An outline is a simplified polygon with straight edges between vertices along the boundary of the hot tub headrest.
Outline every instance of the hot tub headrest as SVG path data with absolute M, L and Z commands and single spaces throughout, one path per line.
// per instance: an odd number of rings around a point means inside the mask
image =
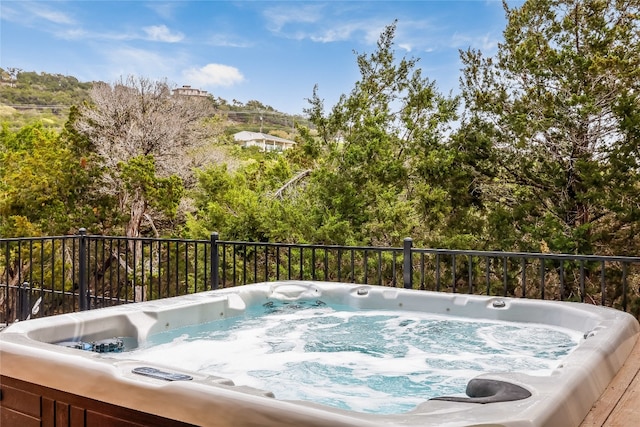
M 469 381 L 466 390 L 466 394 L 470 397 L 445 396 L 433 398 L 429 400 L 434 400 L 469 403 L 477 403 L 481 404 L 513 401 L 525 399 L 531 396 L 530 392 L 522 387 L 508 382 L 488 379 L 476 378 Z
M 281 283 L 272 285 L 269 297 L 274 299 L 286 301 L 304 299 L 312 299 L 321 296 L 321 292 L 319 288 L 312 284 L 296 282 L 297 283 Z

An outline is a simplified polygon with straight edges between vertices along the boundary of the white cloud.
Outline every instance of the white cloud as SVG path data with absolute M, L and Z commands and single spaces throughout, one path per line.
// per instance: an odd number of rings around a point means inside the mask
M 380 18 L 376 18 L 368 22 L 364 23 L 361 29 L 364 33 L 364 40 L 366 44 L 371 45 L 375 45 L 379 39 L 381 34 L 384 30 L 391 22 Z M 399 35 L 399 30 L 400 29 L 396 28 L 396 37 L 393 39 L 396 43 L 400 40 Z
M 83 28 L 66 28 L 68 29 L 55 30 L 51 31 L 52 34 L 59 38 L 67 40 L 96 40 L 119 41 L 124 41 L 142 38 L 139 35 L 123 32 L 101 33 L 88 31 Z
M 175 68 L 175 63 L 180 61 L 180 58 L 172 57 L 161 55 L 155 52 L 126 46 L 120 47 L 113 47 L 111 44 L 108 48 L 104 48 L 104 55 L 109 64 L 107 67 L 111 76 L 115 77 L 119 76 L 136 75 L 147 77 L 154 79 L 160 79 L 171 76 L 172 72 Z
M 164 25 L 159 25 L 157 26 L 152 26 L 144 27 L 143 30 L 146 33 L 149 40 L 156 41 L 172 43 L 178 42 L 184 39 L 184 35 L 180 32 L 172 32 L 169 28 Z
M 44 8 L 37 7 L 39 8 L 33 8 L 31 11 L 41 18 L 54 23 L 59 24 L 73 24 L 74 20 L 70 17 L 64 13 Z
M 183 77 L 191 83 L 202 87 L 223 86 L 231 86 L 244 81 L 244 77 L 238 69 L 231 66 L 220 64 L 208 64 L 200 68 L 192 68 L 188 69 L 183 72 Z
M 128 63 L 136 63 L 141 64 L 150 62 L 155 63 L 159 62 L 162 58 L 162 57 L 154 52 L 125 46 L 126 47 L 114 48 L 112 47 L 109 51 L 110 55 L 109 56 L 119 62 Z
M 247 48 L 253 46 L 253 43 L 246 41 L 241 40 L 233 36 L 222 34 L 217 34 L 208 38 L 206 43 L 209 45 L 223 47 Z
M 358 34 L 366 44 L 375 44 L 377 41 L 381 32 L 386 25 L 378 19 L 373 19 L 368 21 L 350 22 L 333 22 L 324 26 L 319 26 L 315 29 L 306 26 L 302 29 L 292 29 L 288 32 L 283 29 L 279 35 L 297 40 L 301 40 L 308 39 L 314 42 L 323 43 L 329 43 L 350 40 Z
M 344 25 L 333 27 L 335 28 L 328 28 L 319 33 L 313 34 L 308 35 L 309 39 L 315 42 L 327 43 L 347 40 L 351 37 L 353 33 L 359 29 L 359 25 L 349 24 L 344 24 Z
M 183 33 L 172 33 L 166 26 L 151 26 L 143 28 L 144 34 L 123 31 L 115 32 L 94 32 L 88 31 L 82 28 L 67 28 L 51 31 L 56 37 L 68 40 L 95 40 L 118 41 L 140 40 L 155 41 L 171 43 L 175 43 L 184 39 Z
M 481 36 L 473 36 L 465 34 L 455 33 L 452 37 L 451 42 L 451 46 L 455 48 L 467 49 L 468 48 L 476 48 L 486 52 L 494 51 L 497 47 L 500 40 L 489 33 Z
M 62 39 L 68 40 L 72 40 L 87 39 L 89 35 L 84 29 L 78 28 L 74 28 L 70 29 L 67 29 L 53 33 L 58 37 Z
M 267 28 L 272 32 L 284 37 L 297 40 L 308 39 L 315 42 L 328 43 L 350 39 L 356 31 L 368 32 L 370 23 L 365 20 L 352 21 L 352 13 L 341 17 L 344 12 L 341 8 L 332 11 L 332 17 L 326 16 L 326 4 L 304 4 L 286 3 L 288 4 L 267 8 L 262 12 L 267 22 Z
M 347 41 L 356 38 L 368 45 L 373 45 L 378 41 L 380 34 L 386 26 L 393 22 L 392 17 L 375 14 L 371 14 L 371 9 L 358 2 L 342 3 L 338 6 L 333 5 L 329 8 L 326 4 L 310 4 L 295 6 L 291 2 L 284 6 L 279 6 L 266 9 L 263 14 L 267 22 L 267 28 L 272 32 L 280 36 L 296 40 L 303 40 L 307 39 L 319 43 L 329 43 Z
M 320 20 L 323 6 L 318 4 L 314 5 L 295 5 L 295 3 L 287 3 L 287 6 L 280 6 L 267 9 L 264 12 L 264 16 L 269 20 L 268 27 L 272 32 L 280 32 L 285 25 L 293 23 L 303 23 L 307 24 L 314 23 Z
M 174 14 L 175 9 L 177 8 L 179 4 L 174 2 L 165 2 L 155 1 L 147 4 L 145 6 L 152 10 L 161 17 L 165 19 L 172 19 Z
M 60 24 L 65 25 L 74 24 L 75 20 L 68 14 L 55 10 L 41 2 L 37 3 L 24 1 L 22 2 L 0 2 L 0 13 L 2 20 L 17 22 L 26 25 L 42 24 L 42 20 L 55 24 Z M 9 8 L 9 3 L 12 7 Z
M 5 2 L 0 2 L 0 20 L 12 22 L 18 22 L 23 15 L 17 10 L 11 7 Z
M 432 52 L 439 49 L 449 41 L 449 37 L 444 35 L 442 27 L 434 22 L 433 18 L 401 21 L 397 22 L 396 34 L 394 40 L 398 48 L 408 52 Z M 442 39 L 446 36 L 446 40 Z

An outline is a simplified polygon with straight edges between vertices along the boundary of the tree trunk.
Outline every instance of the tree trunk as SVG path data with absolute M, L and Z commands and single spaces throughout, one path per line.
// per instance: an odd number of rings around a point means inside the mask
M 138 276 L 143 277 L 144 273 L 144 266 L 142 263 L 143 258 L 142 249 L 142 241 L 137 239 L 140 235 L 140 226 L 147 208 L 147 203 L 143 198 L 139 197 L 131 202 L 130 218 L 126 230 L 126 236 L 130 239 L 128 242 L 133 260 L 132 264 L 137 271 L 134 279 L 134 300 L 137 302 L 146 300 L 145 286 L 138 284 L 139 280 Z

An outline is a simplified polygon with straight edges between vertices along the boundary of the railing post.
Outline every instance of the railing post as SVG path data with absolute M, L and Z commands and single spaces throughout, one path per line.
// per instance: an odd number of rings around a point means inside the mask
M 85 311 L 89 309 L 87 278 L 87 247 L 86 228 L 79 228 L 79 265 L 78 269 L 79 279 L 79 307 L 80 311 Z
M 403 278 L 404 288 L 409 289 L 413 289 L 412 263 L 412 239 L 408 237 L 404 239 L 403 252 Z
M 30 306 L 29 283 L 25 281 L 18 289 L 18 319 L 21 321 L 27 320 L 29 317 Z
M 211 269 L 210 273 L 211 281 L 211 290 L 217 289 L 219 284 L 219 255 L 218 248 L 219 232 L 212 232 L 210 238 L 211 246 L 210 263 Z

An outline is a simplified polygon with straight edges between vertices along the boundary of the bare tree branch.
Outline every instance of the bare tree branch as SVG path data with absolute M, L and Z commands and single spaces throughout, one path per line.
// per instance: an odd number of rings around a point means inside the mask
M 294 185 L 299 181 L 310 175 L 312 169 L 308 169 L 302 171 L 296 175 L 288 181 L 274 193 L 274 198 L 283 199 L 283 194 L 290 186 Z

